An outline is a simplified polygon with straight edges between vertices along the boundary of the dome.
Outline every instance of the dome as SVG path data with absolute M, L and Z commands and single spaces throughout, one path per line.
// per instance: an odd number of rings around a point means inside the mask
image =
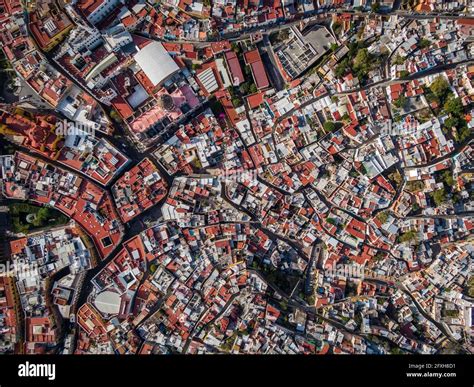
M 162 94 L 159 98 L 158 103 L 161 108 L 165 110 L 170 111 L 174 109 L 174 102 L 172 97 L 168 94 Z
M 96 298 L 94 302 L 95 307 L 101 312 L 105 314 L 118 314 L 120 307 L 120 296 L 118 293 L 110 291 L 104 291 L 99 293 Z

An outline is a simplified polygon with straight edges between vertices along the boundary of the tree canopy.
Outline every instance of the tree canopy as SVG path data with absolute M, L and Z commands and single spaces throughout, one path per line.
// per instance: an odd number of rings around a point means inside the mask
M 441 189 L 434 191 L 431 195 L 436 206 L 439 206 L 444 203 L 447 199 L 447 197 L 446 192 L 444 188 L 441 188 Z
M 438 76 L 432 83 L 430 86 L 430 89 L 436 97 L 442 100 L 445 98 L 448 93 L 450 87 L 449 84 L 446 79 L 442 76 Z
M 336 124 L 334 122 L 330 121 L 326 121 L 325 123 L 324 121 L 323 127 L 326 132 L 331 132 L 335 130 L 336 128 Z

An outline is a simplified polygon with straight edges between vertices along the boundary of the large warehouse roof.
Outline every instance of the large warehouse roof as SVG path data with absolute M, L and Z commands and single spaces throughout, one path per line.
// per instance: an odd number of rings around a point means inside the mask
M 160 42 L 153 41 L 145 46 L 145 47 L 136 53 L 134 57 L 135 60 L 153 84 L 155 86 L 159 84 L 180 69 Z

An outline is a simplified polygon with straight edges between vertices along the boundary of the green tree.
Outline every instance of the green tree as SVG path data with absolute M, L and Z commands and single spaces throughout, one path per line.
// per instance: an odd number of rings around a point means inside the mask
M 363 48 L 358 51 L 356 56 L 354 60 L 354 67 L 359 68 L 360 68 L 367 65 L 367 61 L 370 59 L 370 55 L 367 48 Z
M 405 63 L 405 58 L 404 58 L 399 54 L 397 54 L 393 62 L 396 65 L 401 65 Z
M 233 98 L 232 99 L 232 103 L 234 107 L 238 107 L 242 105 L 242 100 L 240 98 L 236 97 L 235 97 Z
M 440 75 L 433 81 L 429 88 L 433 93 L 433 94 L 441 100 L 444 100 L 449 90 L 450 85 L 444 77 Z
M 365 78 L 368 74 L 374 64 L 374 59 L 375 59 L 373 55 L 369 53 L 367 48 L 361 48 L 357 53 L 354 59 L 353 66 L 355 72 L 359 79 Z
M 246 65 L 245 67 L 244 65 L 244 72 L 247 77 L 250 77 L 252 73 L 251 67 Z
M 457 127 L 459 123 L 459 121 L 457 117 L 449 117 L 445 120 L 444 124 L 446 128 L 450 129 L 454 127 Z
M 336 126 L 334 122 L 330 121 L 326 121 L 325 123 L 324 121 L 323 127 L 326 132 L 333 132 L 336 128 Z
M 410 74 L 409 71 L 405 70 L 402 70 L 401 72 L 400 70 L 399 77 L 403 79 L 403 78 L 407 78 Z
M 387 211 L 382 211 L 376 216 L 379 221 L 383 224 L 388 220 L 389 216 L 389 212 Z
M 474 276 L 471 276 L 468 281 L 468 294 L 470 297 L 474 297 Z
M 461 102 L 460 98 L 458 98 L 450 97 L 445 103 L 443 107 L 446 113 L 447 113 L 454 117 L 461 117 L 463 112 L 463 106 Z
M 407 103 L 407 99 L 404 95 L 400 95 L 399 98 L 394 101 L 394 106 L 398 108 L 399 109 L 403 108 L 406 104 Z
M 122 121 L 120 116 L 117 112 L 116 110 L 112 109 L 110 113 L 110 117 L 116 122 L 119 123 Z
M 337 22 L 333 23 L 332 27 L 333 31 L 336 35 L 340 35 L 339 34 L 342 30 L 342 24 L 340 22 Z
M 43 225 L 48 219 L 50 215 L 49 209 L 45 207 L 41 207 L 36 214 L 34 221 L 32 223 L 35 227 L 39 227 Z
M 239 53 L 240 53 L 240 47 L 237 43 L 233 42 L 232 44 L 231 42 L 231 48 L 234 52 Z
M 401 185 L 403 181 L 403 178 L 399 171 L 398 170 L 389 175 L 389 178 L 395 182 L 397 186 Z
M 341 78 L 346 74 L 348 66 L 348 62 L 346 59 L 342 61 L 336 66 L 335 72 L 335 76 L 338 78 Z
M 378 2 L 374 2 L 371 6 L 371 8 L 372 12 L 376 13 L 380 11 L 380 3 Z
M 399 238 L 398 237 L 400 243 L 402 243 L 414 241 L 417 239 L 417 232 L 414 230 L 410 230 L 400 235 Z
M 464 125 L 459 128 L 458 131 L 458 135 L 457 139 L 459 142 L 463 142 L 467 140 L 471 135 L 471 131 L 464 122 Z
M 446 192 L 444 188 L 441 188 L 431 193 L 431 196 L 436 206 L 439 206 L 443 204 L 447 200 L 447 196 Z
M 432 42 L 429 40 L 424 38 L 420 40 L 418 44 L 421 50 L 422 49 L 427 48 L 431 46 Z
M 445 170 L 442 174 L 442 179 L 445 184 L 449 187 L 450 187 L 454 186 L 455 182 L 452 174 L 450 170 Z
M 415 181 L 411 181 L 407 182 L 406 187 L 407 190 L 411 192 L 417 192 L 423 190 L 425 187 L 423 181 L 419 180 Z
M 246 82 L 245 82 L 241 84 L 239 88 L 240 92 L 245 95 L 248 94 L 249 90 L 249 84 Z

